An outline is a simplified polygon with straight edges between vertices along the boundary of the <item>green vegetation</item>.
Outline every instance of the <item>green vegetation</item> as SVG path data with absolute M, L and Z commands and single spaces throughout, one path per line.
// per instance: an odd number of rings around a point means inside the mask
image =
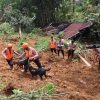
M 43 85 L 43 87 L 38 89 L 39 90 L 32 90 L 32 91 L 28 93 L 24 93 L 24 92 L 18 89 L 16 90 L 17 89 L 13 90 L 13 94 L 9 97 L 4 96 L 0 96 L 0 100 L 45 100 L 45 98 L 52 98 L 53 94 L 54 94 L 54 90 L 55 90 L 54 84 L 50 83 L 46 83 L 44 87 Z
M 45 51 L 49 49 L 49 42 L 50 38 L 46 36 L 43 37 L 44 34 L 42 30 L 44 27 L 51 23 L 60 25 L 59 24 L 59 23 L 66 22 L 70 23 L 77 22 L 93 22 L 94 26 L 93 24 L 92 30 L 90 30 L 90 34 L 86 37 L 92 38 L 91 39 L 93 42 L 97 40 L 98 38 L 100 42 L 100 0 L 79 0 L 77 3 L 76 0 L 0 0 L 0 35 L 4 36 L 3 37 L 3 42 L 8 41 L 13 43 L 14 39 L 13 39 L 12 35 L 15 35 L 15 33 L 19 33 L 19 36 L 20 38 L 17 45 L 17 49 L 18 49 L 20 53 L 22 51 L 21 46 L 23 42 L 28 42 L 29 37 L 30 38 L 32 39 L 33 37 L 36 41 L 36 43 L 34 47 L 38 52 L 43 51 Z M 54 91 L 54 87 L 53 84 L 49 83 L 48 82 L 45 86 L 36 91 L 37 90 L 33 90 L 29 93 L 25 93 L 18 89 L 19 90 L 13 90 L 14 94 L 9 97 L 5 97 L 1 96 L 0 99 L 1 100 L 35 100 L 39 99 L 44 100 L 45 96 L 49 96 L 53 95 Z M 80 54 L 81 52 L 85 52 L 85 48 L 78 40 L 77 45 L 77 49 L 75 52 L 76 54 Z M 55 36 L 55 38 L 58 42 L 58 38 L 64 36 L 64 34 L 65 33 L 61 32 L 59 34 Z M 66 40 L 64 42 L 65 47 L 68 47 L 68 42 L 70 41 Z M 3 85 L 1 82 L 0 89 L 2 89 Z
M 86 51 L 86 47 L 78 41 L 75 43 L 77 44 L 77 48 L 75 52 L 76 55 L 77 53 L 77 55 L 82 53 Z
M 42 35 L 43 33 L 43 31 L 39 28 L 34 28 L 30 34 L 32 35 L 33 34 L 38 34 Z
M 64 36 L 64 32 L 62 31 L 58 33 L 60 34 L 57 35 L 57 38 L 63 38 Z
M 14 29 L 10 24 L 5 22 L 6 23 L 2 23 L 0 26 L 0 34 L 2 35 L 6 34 L 4 35 L 10 35 L 14 34 Z
M 48 24 L 53 23 L 57 23 L 66 21 L 69 22 L 82 22 L 93 21 L 98 29 L 97 32 L 99 30 L 100 22 L 100 0 L 77 0 L 79 1 L 73 0 L 42 0 L 44 1 L 38 0 L 4 0 L 0 0 L 0 14 L 2 18 L 0 19 L 2 24 L 2 22 L 8 22 L 13 25 L 14 25 L 16 30 L 20 29 L 21 28 L 23 32 L 30 32 L 33 28 L 39 26 L 37 27 L 42 27 Z
M 49 39 L 47 38 L 43 38 L 43 37 L 39 39 L 36 43 L 34 47 L 38 52 L 48 50 L 49 46 Z
M 5 86 L 5 84 L 0 81 L 0 92 Z M 1 76 L 2 77 L 1 75 L 0 80 L 2 80 Z
M 36 16 L 31 17 L 33 18 L 23 15 L 23 13 L 18 9 L 8 9 L 10 10 L 6 10 L 4 13 L 4 18 L 6 21 L 7 22 L 8 22 L 12 25 L 16 27 L 14 28 L 20 32 L 20 30 L 21 32 L 23 27 L 23 32 L 30 32 L 31 31 L 33 26 L 32 27 L 32 23 L 35 18 L 34 17 Z
M 20 38 L 18 42 L 17 48 L 20 49 L 22 44 L 23 44 L 24 41 L 25 43 L 26 39 L 24 38 Z

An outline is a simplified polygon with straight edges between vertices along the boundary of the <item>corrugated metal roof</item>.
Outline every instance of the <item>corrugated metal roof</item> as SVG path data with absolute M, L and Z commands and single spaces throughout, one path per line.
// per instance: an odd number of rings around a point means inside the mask
M 88 23 L 73 23 L 64 30 L 64 37 L 68 39 L 74 36 L 79 33 L 79 31 L 86 28 L 91 26 L 93 24 L 90 22 L 86 22 Z

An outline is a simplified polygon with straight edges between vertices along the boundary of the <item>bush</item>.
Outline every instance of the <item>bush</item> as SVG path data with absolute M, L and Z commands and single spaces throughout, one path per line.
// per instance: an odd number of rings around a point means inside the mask
M 77 43 L 77 49 L 75 50 L 75 54 L 77 54 L 77 55 L 82 53 L 86 51 L 86 49 L 84 45 L 77 41 L 76 45 Z
M 6 23 L 2 23 L 0 26 L 0 33 L 1 35 L 5 33 L 8 34 L 13 34 L 14 33 L 14 29 L 10 24 L 5 22 Z
M 57 35 L 58 38 L 60 38 L 64 37 L 64 32 L 62 31 L 58 33 L 60 34 Z
M 32 34 L 43 34 L 43 33 L 42 29 L 38 28 L 34 28 L 31 33 Z

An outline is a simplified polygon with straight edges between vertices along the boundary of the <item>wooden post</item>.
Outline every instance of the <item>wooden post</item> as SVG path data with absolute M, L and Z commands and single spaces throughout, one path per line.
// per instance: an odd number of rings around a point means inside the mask
M 85 57 L 84 59 L 81 55 L 79 55 L 80 59 L 90 68 L 91 68 L 91 64 L 87 61 L 86 61 Z

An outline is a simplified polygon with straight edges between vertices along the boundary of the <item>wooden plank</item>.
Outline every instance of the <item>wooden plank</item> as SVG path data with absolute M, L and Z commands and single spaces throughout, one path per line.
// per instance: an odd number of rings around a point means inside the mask
M 87 67 L 91 68 L 92 67 L 90 63 L 88 61 L 87 62 L 85 58 L 84 58 L 80 55 L 79 55 L 80 59 L 87 65 Z

